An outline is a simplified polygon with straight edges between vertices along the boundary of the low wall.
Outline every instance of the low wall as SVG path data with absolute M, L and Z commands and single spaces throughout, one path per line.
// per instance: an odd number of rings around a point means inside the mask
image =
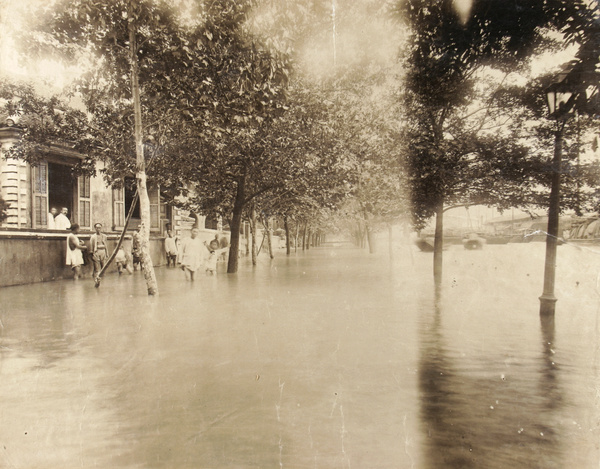
M 66 240 L 67 234 L 49 231 L 25 232 L 2 230 L 0 234 L 0 287 L 49 281 L 72 277 L 71 268 L 65 265 L 66 257 Z M 150 253 L 155 266 L 165 265 L 166 261 L 164 250 L 164 237 L 150 237 Z M 107 234 L 109 254 L 114 248 L 118 240 L 118 234 Z M 87 259 L 82 271 L 85 276 L 91 276 L 94 268 Z M 131 252 L 131 236 L 127 234 L 122 244 L 126 252 Z M 90 233 L 78 235 L 89 247 Z M 116 272 L 116 266 L 113 262 L 106 273 Z

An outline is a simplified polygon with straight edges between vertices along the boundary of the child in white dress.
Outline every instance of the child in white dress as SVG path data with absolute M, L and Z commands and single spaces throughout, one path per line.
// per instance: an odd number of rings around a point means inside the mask
M 228 250 L 229 247 L 219 248 L 219 244 L 217 240 L 212 240 L 208 246 L 205 241 L 204 243 L 208 250 L 208 256 L 205 263 L 206 269 L 206 273 L 211 275 L 216 274 L 217 261 L 220 255 L 224 253 Z

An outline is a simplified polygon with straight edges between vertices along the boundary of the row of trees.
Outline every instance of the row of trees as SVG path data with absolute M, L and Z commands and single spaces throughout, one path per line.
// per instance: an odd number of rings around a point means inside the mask
M 374 229 L 412 217 L 417 227 L 436 216 L 435 279 L 441 280 L 443 211 L 451 205 L 485 203 L 503 208 L 545 203 L 543 186 L 548 183 L 548 123 L 543 117 L 543 80 L 525 79 L 526 87 L 510 78 L 518 73 L 522 79 L 534 54 L 557 47 L 548 32 L 558 31 L 581 46 L 577 64 L 582 87 L 597 86 L 598 11 L 588 1 L 549 0 L 545 2 L 473 0 L 468 11 L 456 11 L 453 1 L 404 0 L 382 7 L 380 2 L 318 1 L 303 3 L 244 1 L 80 0 L 57 2 L 22 41 L 30 55 L 51 53 L 86 65 L 86 72 L 69 92 L 84 104 L 77 109 L 56 98 L 40 98 L 30 86 L 0 81 L 0 97 L 7 99 L 7 113 L 22 113 L 23 139 L 11 152 L 35 164 L 52 141 L 68 141 L 87 158 L 77 170 L 94 172 L 94 161 L 104 161 L 107 184 L 120 185 L 127 176 L 135 176 L 140 199 L 142 248 L 149 295 L 158 292 L 148 251 L 149 203 L 146 188 L 149 179 L 175 200 L 200 213 L 222 216 L 229 223 L 232 233 L 228 272 L 236 272 L 242 220 L 248 220 L 255 234 L 259 220 L 267 227 L 272 216 L 282 218 L 290 240 L 290 226 L 322 229 L 342 212 L 368 241 Z M 390 16 L 399 20 L 388 39 L 400 53 L 400 62 L 378 55 L 373 45 L 361 44 L 345 57 L 337 46 L 335 33 L 372 22 L 376 29 Z M 318 58 L 303 59 L 303 53 L 320 41 L 331 41 L 331 64 L 304 74 L 299 65 Z M 593 182 L 593 171 L 585 170 L 587 179 L 573 176 L 572 186 L 581 195 L 583 183 Z M 331 23 L 332 4 L 336 9 L 335 23 Z
M 409 0 L 401 3 L 397 13 L 409 26 L 411 33 L 405 50 L 407 67 L 404 93 L 406 149 L 414 216 L 418 226 L 435 215 L 434 278 L 439 284 L 442 275 L 443 213 L 449 206 L 483 204 L 504 208 L 515 207 L 547 206 L 547 192 L 552 171 L 549 123 L 545 118 L 544 91 L 552 77 L 531 77 L 531 61 L 534 56 L 565 46 L 552 37 L 579 45 L 579 55 L 575 67 L 586 67 L 586 81 L 572 77 L 579 85 L 578 96 L 585 96 L 585 90 L 590 86 L 597 95 L 599 75 L 594 71 L 599 59 L 598 38 L 599 10 L 596 2 L 551 0 L 542 2 L 482 0 L 473 0 L 461 11 L 453 1 Z M 584 194 L 581 185 L 586 182 L 596 186 L 598 171 L 586 171 L 587 175 L 596 177 L 584 179 L 572 174 L 578 180 L 577 194 Z M 527 85 L 515 86 L 510 78 L 518 74 Z M 580 107 L 580 113 L 594 112 L 591 107 Z

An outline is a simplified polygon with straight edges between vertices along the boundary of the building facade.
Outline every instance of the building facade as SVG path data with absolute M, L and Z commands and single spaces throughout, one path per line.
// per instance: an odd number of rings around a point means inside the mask
M 82 160 L 81 155 L 66 146 L 54 145 L 38 164 L 32 165 L 22 160 L 7 157 L 6 151 L 19 140 L 21 129 L 10 122 L 0 126 L 0 195 L 9 204 L 8 217 L 0 226 L 0 286 L 16 285 L 71 277 L 71 270 L 65 266 L 67 231 L 52 229 L 49 212 L 54 207 L 59 213 L 63 207 L 67 209 L 70 222 L 79 224 L 81 228 L 80 237 L 85 241 L 89 240 L 95 223 L 101 223 L 109 239 L 109 249 L 113 247 L 124 227 L 127 214 L 134 200 L 133 180 L 124 187 L 116 188 L 108 187 L 101 175 L 101 165 L 97 169 L 97 177 L 74 176 L 73 168 Z M 164 237 L 168 225 L 179 238 L 188 236 L 192 225 L 199 226 L 205 239 L 214 237 L 215 230 L 204 230 L 204 217 L 190 216 L 189 212 L 183 211 L 169 205 L 158 187 L 148 187 L 151 208 L 150 239 L 151 256 L 155 265 L 165 264 Z M 129 234 L 141 223 L 137 203 L 128 227 Z M 127 234 L 124 246 L 126 250 L 131 248 L 131 235 Z M 90 271 L 90 266 L 83 270 Z

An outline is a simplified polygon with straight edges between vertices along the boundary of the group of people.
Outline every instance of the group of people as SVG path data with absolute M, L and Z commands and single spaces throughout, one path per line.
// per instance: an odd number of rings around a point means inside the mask
M 68 217 L 68 208 L 64 207 L 62 208 L 60 213 L 57 212 L 59 211 L 53 206 L 47 216 L 47 223 L 48 229 L 65 230 L 69 230 L 71 227 L 71 223 Z
M 202 241 L 198 238 L 199 228 L 192 228 L 190 237 L 183 239 L 180 243 L 173 235 L 172 231 L 168 229 L 165 241 L 165 250 L 167 258 L 167 267 L 173 266 L 174 268 L 178 262 L 185 273 L 186 279 L 193 280 L 197 271 L 204 269 L 207 274 L 212 275 L 216 273 L 218 257 L 225 255 L 228 247 L 227 239 L 216 234 L 214 239 L 209 242 Z
M 216 272 L 218 258 L 226 252 L 227 247 L 220 244 L 219 236 L 217 233 L 214 239 L 209 242 L 202 241 L 198 238 L 199 228 L 192 228 L 190 238 L 186 238 L 182 241 L 179 256 L 181 268 L 185 273 L 186 279 L 194 280 L 195 273 L 203 268 L 207 274 L 214 275 Z
M 94 225 L 95 232 L 90 238 L 90 245 L 89 250 L 85 243 L 78 237 L 80 226 L 75 223 L 69 227 L 71 233 L 67 236 L 66 265 L 71 266 L 74 273 L 74 279 L 77 280 L 81 277 L 81 266 L 84 265 L 84 252 L 88 254 L 93 264 L 93 278 L 96 279 L 105 265 L 109 257 L 108 250 L 108 238 L 102 231 L 103 226 L 100 222 Z M 119 272 L 121 274 L 124 267 L 132 274 L 132 271 L 125 254 L 121 247 L 115 258 Z
M 167 263 L 167 267 L 174 267 L 179 263 L 187 279 L 194 280 L 195 272 L 203 268 L 207 274 L 214 275 L 216 271 L 218 258 L 225 255 L 228 248 L 227 238 L 218 235 L 209 243 L 198 238 L 199 228 L 192 228 L 190 238 L 186 238 L 179 242 L 178 238 L 174 237 L 172 229 L 168 229 L 164 244 Z M 93 264 L 93 278 L 96 279 L 105 265 L 109 257 L 107 236 L 102 231 L 103 226 L 100 222 L 94 225 L 95 232 L 90 238 L 89 247 L 78 237 L 80 226 L 75 223 L 67 228 L 72 232 L 67 236 L 66 264 L 72 268 L 75 280 L 81 279 L 81 267 L 84 263 L 84 252 L 90 258 Z M 127 255 L 121 246 L 114 259 L 120 276 L 125 270 L 131 275 L 142 263 L 139 230 L 133 232 L 131 257 Z

